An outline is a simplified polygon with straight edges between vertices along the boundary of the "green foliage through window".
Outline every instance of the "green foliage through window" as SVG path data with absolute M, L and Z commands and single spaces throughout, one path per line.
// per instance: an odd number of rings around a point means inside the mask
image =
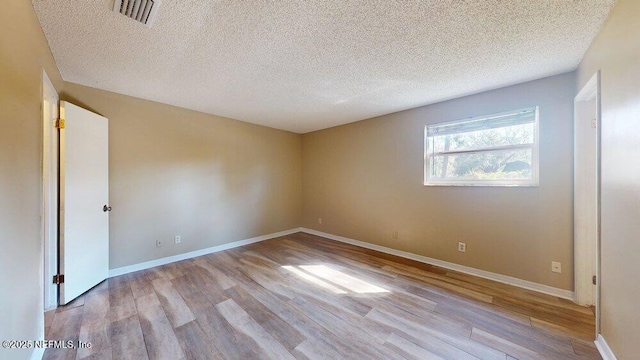
M 492 184 L 505 185 L 532 184 L 536 181 L 537 169 L 537 107 L 505 113 L 448 123 L 427 126 L 426 137 L 426 184 Z

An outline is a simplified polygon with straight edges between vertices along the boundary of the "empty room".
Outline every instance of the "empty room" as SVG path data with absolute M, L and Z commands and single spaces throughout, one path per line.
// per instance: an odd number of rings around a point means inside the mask
M 601 359 L 638 359 L 640 326 L 640 166 L 640 0 L 211 1 L 195 0 L 4 0 L 0 12 L 0 246 L 0 341 L 0 359 Z

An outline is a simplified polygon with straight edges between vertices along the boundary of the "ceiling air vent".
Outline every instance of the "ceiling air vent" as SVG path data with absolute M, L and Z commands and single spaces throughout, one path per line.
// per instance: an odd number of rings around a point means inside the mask
M 149 27 L 152 25 L 155 15 L 160 4 L 160 0 L 114 0 L 114 11 L 120 13 Z

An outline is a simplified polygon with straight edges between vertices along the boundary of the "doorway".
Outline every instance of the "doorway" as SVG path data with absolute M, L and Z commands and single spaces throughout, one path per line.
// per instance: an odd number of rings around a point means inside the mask
M 43 258 L 41 271 L 44 311 L 51 310 L 68 303 L 108 277 L 109 245 L 109 213 L 112 209 L 108 204 L 109 193 L 108 158 L 108 119 L 65 101 L 61 102 L 46 73 L 42 73 L 42 116 L 43 122 L 42 155 L 42 246 Z
M 595 306 L 596 328 L 596 334 L 599 334 L 599 286 L 600 276 L 599 272 L 600 236 L 600 132 L 601 125 L 600 110 L 600 72 L 597 72 L 579 92 L 574 101 L 574 249 L 575 271 L 575 301 L 580 305 Z
M 59 116 L 59 97 L 49 78 L 43 69 L 42 78 L 42 118 L 43 140 L 42 144 L 43 154 L 42 160 L 43 190 L 42 226 L 43 242 L 43 273 L 44 311 L 55 309 L 58 305 L 58 286 L 51 281 L 58 272 L 57 254 L 58 250 L 58 180 L 59 156 L 58 133 L 56 127 L 56 122 Z

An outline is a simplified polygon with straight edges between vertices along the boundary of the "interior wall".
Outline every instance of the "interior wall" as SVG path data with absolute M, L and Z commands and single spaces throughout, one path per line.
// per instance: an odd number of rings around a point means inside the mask
M 110 268 L 116 268 L 299 227 L 301 208 L 301 135 L 220 117 L 65 82 L 65 88 L 61 98 L 109 118 L 110 205 L 114 208 L 110 215 Z M 182 242 L 174 245 L 174 235 L 180 235 Z M 164 245 L 158 249 L 155 244 L 156 240 L 162 240 Z
M 303 135 L 303 209 L 302 222 L 305 227 L 370 243 L 568 290 L 573 290 L 573 107 L 573 98 L 575 94 L 575 73 L 566 73 L 548 78 L 409 110 Z M 426 124 L 449 121 L 538 105 L 540 110 L 540 187 L 424 187 L 423 180 L 424 128 Z M 562 261 L 562 274 L 551 272 L 551 261 Z M 467 242 L 466 254 L 457 251 L 458 241 Z M 394 231 L 398 231 L 398 240 L 391 238 Z
M 640 283 L 637 279 L 640 269 L 640 169 L 640 98 L 640 42 L 638 38 L 640 23 L 637 18 L 640 13 L 640 2 L 636 0 L 618 0 L 602 30 L 591 45 L 578 69 L 578 84 L 580 89 L 599 69 L 601 73 L 601 288 L 601 333 L 619 359 L 637 358 L 640 353 L 640 344 L 637 340 L 640 333 L 640 313 L 637 308 L 640 297 Z
M 42 149 L 41 81 L 44 68 L 58 92 L 62 89 L 63 83 L 37 19 L 30 1 L 18 0 L 3 1 L 0 13 L 0 108 L 2 115 L 0 119 L 0 229 L 0 282 L 0 317 L 0 340 L 36 340 L 42 338 L 44 333 L 42 275 L 41 207 L 42 187 L 41 153 Z M 0 348 L 0 359 L 27 359 L 34 349 L 16 350 Z

